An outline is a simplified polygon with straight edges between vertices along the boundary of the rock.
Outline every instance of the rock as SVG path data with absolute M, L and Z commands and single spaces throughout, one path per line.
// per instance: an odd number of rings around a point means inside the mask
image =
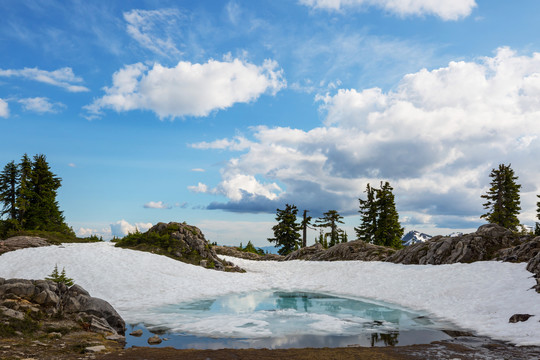
M 515 314 L 510 317 L 509 322 L 510 323 L 524 322 L 528 320 L 529 318 L 534 316 L 535 315 L 523 314 Z
M 321 244 L 316 244 L 309 247 L 299 249 L 286 256 L 284 260 L 293 260 L 298 259 L 316 261 L 330 261 L 351 260 L 374 261 L 384 261 L 389 255 L 393 254 L 396 250 L 381 246 L 372 245 L 360 240 L 345 243 L 341 243 L 327 249 L 324 249 Z
M 126 343 L 125 336 L 124 336 L 117 334 L 113 334 L 106 336 L 106 339 L 108 340 L 117 341 L 115 342 Z
M 129 334 L 129 335 L 137 337 L 139 337 L 143 335 L 143 331 L 140 329 L 136 329 L 138 330 L 135 330 Z
M 85 350 L 86 353 L 98 353 L 107 349 L 106 348 L 104 345 L 98 345 L 96 346 L 86 347 Z
M 287 260 L 292 260 L 301 259 L 308 260 L 310 259 L 317 254 L 321 253 L 325 250 L 321 244 L 317 243 L 311 246 L 298 249 L 285 256 L 284 260 L 289 261 Z
M 93 315 L 97 318 L 103 318 L 108 324 L 113 329 L 119 334 L 123 335 L 125 332 L 125 322 L 111 305 L 107 302 L 101 299 L 92 297 L 80 293 L 77 295 L 72 297 L 68 297 L 64 304 L 64 311 L 68 313 L 85 313 L 89 315 Z
M 15 236 L 2 241 L 0 241 L 0 255 L 7 252 L 31 247 L 35 247 L 48 246 L 50 245 L 47 240 L 39 237 L 25 236 Z
M 157 335 L 153 335 L 155 336 L 149 337 L 147 341 L 149 345 L 156 345 L 161 343 L 162 341 L 162 339 Z
M 0 306 L 0 313 L 1 313 L 7 317 L 19 320 L 24 320 L 24 313 L 8 308 L 4 307 L 5 306 Z
M 123 335 L 125 331 L 125 323 L 113 307 L 107 302 L 101 299 L 91 297 L 88 292 L 78 285 L 73 285 L 70 289 L 63 283 L 57 283 L 47 280 L 5 279 L 0 278 L 0 304 L 1 315 L 10 318 L 23 320 L 25 313 L 35 317 L 64 314 L 74 320 L 81 319 L 87 324 L 87 330 L 107 334 L 118 334 Z
M 178 260 L 216 270 L 238 271 L 235 265 L 219 258 L 212 246 L 208 242 L 199 228 L 184 223 L 172 222 L 169 223 L 158 223 L 141 236 L 140 242 L 136 245 L 123 245 L 120 241 L 116 246 L 146 250 L 147 251 L 151 250 L 170 255 Z M 168 240 L 167 246 L 159 247 L 151 240 L 155 235 Z
M 236 247 L 228 246 L 213 246 L 213 248 L 217 254 L 229 256 L 251 260 L 259 260 L 266 261 L 270 260 L 275 261 L 280 261 L 285 260 L 283 256 L 275 254 L 267 254 L 261 255 L 250 252 L 239 251 Z
M 518 235 L 505 228 L 495 224 L 487 224 L 479 227 L 475 233 L 461 235 L 453 237 L 445 237 L 437 236 L 423 243 L 418 243 L 407 247 L 398 251 L 394 254 L 388 257 L 386 261 L 405 264 L 440 264 L 467 263 L 478 261 L 492 260 L 497 258 L 500 251 L 504 249 L 512 248 L 522 243 L 523 239 Z

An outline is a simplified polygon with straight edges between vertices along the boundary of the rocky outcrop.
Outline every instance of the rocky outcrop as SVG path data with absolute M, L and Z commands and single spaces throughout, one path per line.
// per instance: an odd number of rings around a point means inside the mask
M 297 250 L 288 255 L 284 260 L 292 260 L 299 259 L 303 260 L 322 261 L 356 260 L 371 261 L 383 261 L 389 256 L 395 252 L 395 250 L 390 248 L 369 244 L 360 240 L 343 243 L 338 244 L 328 249 L 325 249 L 319 244 Z
M 477 232 L 454 237 L 447 237 L 437 236 L 423 243 L 415 244 L 403 249 L 388 257 L 386 261 L 404 264 L 439 264 L 468 263 L 476 261 L 489 260 L 496 259 L 499 252 L 504 249 L 512 248 L 522 243 L 523 239 L 518 235 L 505 228 L 495 224 L 487 224 L 478 228 Z
M 146 232 L 142 234 L 131 234 L 117 242 L 116 246 L 121 247 L 153 252 L 155 253 L 169 256 L 178 260 L 216 270 L 238 272 L 245 272 L 237 266 L 218 257 L 212 245 L 206 240 L 204 235 L 201 230 L 194 226 L 185 223 L 171 222 L 169 223 L 159 223 L 155 225 Z
M 16 236 L 0 241 L 0 255 L 10 251 L 13 251 L 26 248 L 33 247 L 49 246 L 50 244 L 44 239 L 39 237 L 25 236 Z
M 29 316 L 34 319 L 69 320 L 81 326 L 85 329 L 109 336 L 124 335 L 125 331 L 125 322 L 109 303 L 101 299 L 92 297 L 81 286 L 73 285 L 70 289 L 63 283 L 57 283 L 47 280 L 4 279 L 0 278 L 0 317 L 22 320 Z M 116 336 L 116 339 L 122 340 L 124 338 Z
M 217 254 L 246 259 L 251 260 L 258 260 L 262 261 L 269 260 L 280 261 L 284 259 L 284 257 L 280 255 L 274 254 L 269 254 L 261 255 L 250 252 L 241 251 L 234 247 L 228 246 L 213 246 L 213 248 Z

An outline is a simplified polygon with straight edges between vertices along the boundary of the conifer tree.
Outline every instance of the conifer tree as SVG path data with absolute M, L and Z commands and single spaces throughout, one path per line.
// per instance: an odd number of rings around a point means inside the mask
M 312 219 L 312 217 L 307 215 L 308 210 L 304 210 L 303 215 L 303 221 L 302 219 L 301 225 L 303 232 L 302 239 L 302 243 L 301 247 L 306 247 L 307 245 L 307 229 L 309 226 Z
M 395 204 L 395 199 L 392 191 L 393 189 L 388 182 L 381 182 L 381 189 L 372 188 L 368 183 L 365 191 L 367 195 L 366 201 L 359 198 L 361 219 L 361 225 L 355 228 L 358 239 L 377 245 L 393 247 L 394 248 L 402 248 L 401 239 L 403 235 L 403 229 L 399 222 L 399 216 Z
M 339 223 L 343 224 L 344 222 L 342 221 L 343 217 L 335 210 L 330 210 L 322 215 L 323 216 L 315 221 L 315 226 L 323 228 L 330 227 L 330 241 L 328 246 L 331 247 L 339 243 L 339 233 L 340 229 L 338 227 Z
M 516 177 L 510 163 L 508 166 L 500 164 L 498 169 L 493 169 L 489 175 L 492 179 L 490 188 L 485 195 L 480 196 L 488 201 L 482 206 L 489 211 L 480 218 L 485 218 L 488 222 L 497 224 L 511 230 L 516 230 L 519 223 L 517 216 L 521 210 L 520 203 L 520 198 L 519 191 L 522 186 L 516 183 L 518 177 Z
M 23 228 L 25 227 L 26 213 L 30 206 L 30 200 L 32 196 L 31 187 L 30 183 L 32 175 L 32 162 L 28 155 L 24 154 L 19 165 L 19 184 L 16 203 L 17 211 L 17 217 L 20 224 Z
M 2 208 L 0 211 L 0 217 L 6 215 L 9 220 L 15 221 L 17 216 L 16 200 L 17 198 L 17 186 L 19 178 L 19 173 L 17 167 L 13 161 L 5 165 L 4 170 L 0 174 L 0 203 L 2 204 Z
M 377 231 L 378 211 L 378 205 L 376 201 L 376 189 L 372 188 L 368 182 L 365 192 L 367 196 L 366 200 L 359 199 L 360 207 L 359 213 L 361 214 L 361 224 L 359 227 L 355 227 L 355 231 L 358 239 L 362 240 L 368 243 L 375 243 L 375 235 Z
M 29 185 L 29 207 L 24 216 L 25 228 L 28 229 L 65 232 L 64 218 L 56 200 L 57 190 L 61 185 L 61 179 L 52 173 L 44 155 L 36 155 L 32 164 L 32 170 Z
M 301 229 L 301 225 L 296 222 L 297 218 L 296 216 L 298 211 L 297 206 L 287 204 L 284 210 L 276 209 L 276 215 L 277 225 L 273 226 L 274 238 L 268 238 L 268 242 L 275 242 L 276 246 L 282 246 L 277 252 L 281 255 L 286 255 L 297 249 L 301 246 L 301 241 L 299 231 Z
M 381 181 L 381 187 L 377 192 L 378 217 L 377 224 L 377 228 L 375 234 L 376 244 L 396 248 L 401 248 L 402 244 L 401 240 L 404 231 L 399 222 L 399 216 L 395 204 L 395 199 L 392 191 L 393 189 L 388 182 L 382 183 Z

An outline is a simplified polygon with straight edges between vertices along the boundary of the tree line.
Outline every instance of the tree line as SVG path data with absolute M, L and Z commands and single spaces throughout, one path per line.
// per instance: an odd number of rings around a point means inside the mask
M 401 249 L 404 229 L 400 224 L 393 193 L 393 189 L 388 181 L 384 182 L 380 181 L 380 188 L 374 188 L 368 183 L 365 191 L 366 199 L 359 198 L 359 211 L 361 219 L 361 225 L 354 228 L 357 238 L 367 243 Z M 513 231 L 517 231 L 520 224 L 518 216 L 521 209 L 519 191 L 522 186 L 516 183 L 518 179 L 510 165 L 500 164 L 498 168 L 492 170 L 489 176 L 491 180 L 489 190 L 480 197 L 486 201 L 482 206 L 488 211 L 480 216 L 489 222 L 500 225 Z M 310 227 L 312 218 L 305 215 L 309 211 L 305 209 L 302 222 L 297 222 L 298 208 L 294 205 L 286 204 L 284 210 L 276 209 L 276 216 L 277 225 L 273 226 L 274 237 L 266 239 L 280 247 L 279 254 L 285 255 L 302 247 L 306 247 L 306 229 Z M 320 228 L 320 235 L 314 242 L 322 244 L 324 248 L 333 246 L 339 243 L 348 241 L 347 233 L 338 227 L 343 218 L 336 210 L 330 210 L 317 220 L 312 226 Z M 540 223 L 536 222 L 534 230 L 534 235 L 540 235 Z M 538 201 L 536 215 L 540 221 L 540 201 Z M 324 232 L 324 228 L 330 228 L 330 232 Z M 303 233 L 302 240 L 299 233 L 301 229 Z M 540 195 L 536 196 L 540 199 Z
M 5 165 L 0 175 L 0 217 L 7 219 L 0 222 L 0 234 L 4 235 L 11 231 L 26 230 L 36 230 L 61 233 L 75 237 L 73 230 L 67 226 L 62 212 L 56 199 L 58 189 L 61 185 L 62 179 L 52 172 L 44 154 L 35 155 L 32 159 L 25 153 L 18 164 L 12 161 Z
M 348 242 L 348 236 L 346 232 L 339 228 L 339 224 L 343 224 L 343 217 L 335 210 L 330 210 L 326 212 L 311 225 L 311 217 L 306 216 L 307 210 L 305 210 L 302 222 L 297 222 L 298 208 L 294 205 L 286 204 L 284 209 L 276 209 L 276 216 L 277 225 L 273 226 L 274 237 L 266 239 L 280 247 L 278 254 L 285 255 L 306 245 L 306 231 L 307 227 L 320 229 L 319 237 L 315 239 L 315 243 L 320 243 L 325 249 L 340 243 Z M 360 205 L 361 225 L 355 229 L 358 239 L 369 243 L 397 248 L 402 247 L 401 240 L 404 229 L 400 226 L 398 213 L 396 209 L 392 186 L 388 182 L 382 183 L 379 189 L 371 187 L 369 183 L 366 188 L 367 200 L 359 199 Z M 300 236 L 300 229 L 303 233 L 302 240 Z M 330 229 L 326 233 L 324 229 Z

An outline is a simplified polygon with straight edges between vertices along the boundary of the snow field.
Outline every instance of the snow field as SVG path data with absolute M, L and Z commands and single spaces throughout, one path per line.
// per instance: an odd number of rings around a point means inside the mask
M 273 290 L 318 292 L 353 298 L 369 298 L 394 304 L 417 311 L 424 311 L 438 319 L 451 322 L 461 328 L 471 330 L 477 334 L 522 345 L 540 345 L 540 295 L 529 288 L 536 284 L 525 263 L 479 262 L 471 264 L 433 265 L 405 265 L 377 262 L 346 261 L 332 262 L 313 262 L 301 261 L 279 262 L 266 261 L 262 262 L 226 257 L 230 261 L 246 269 L 247 273 L 226 273 L 190 265 L 165 257 L 143 252 L 115 248 L 111 243 L 91 243 L 24 249 L 0 255 L 0 277 L 9 278 L 43 279 L 51 273 L 55 264 L 94 296 L 109 301 L 127 322 L 134 324 L 157 317 L 153 308 L 193 300 L 214 298 L 229 294 Z M 507 321 L 515 312 L 536 315 L 526 322 L 511 324 Z

